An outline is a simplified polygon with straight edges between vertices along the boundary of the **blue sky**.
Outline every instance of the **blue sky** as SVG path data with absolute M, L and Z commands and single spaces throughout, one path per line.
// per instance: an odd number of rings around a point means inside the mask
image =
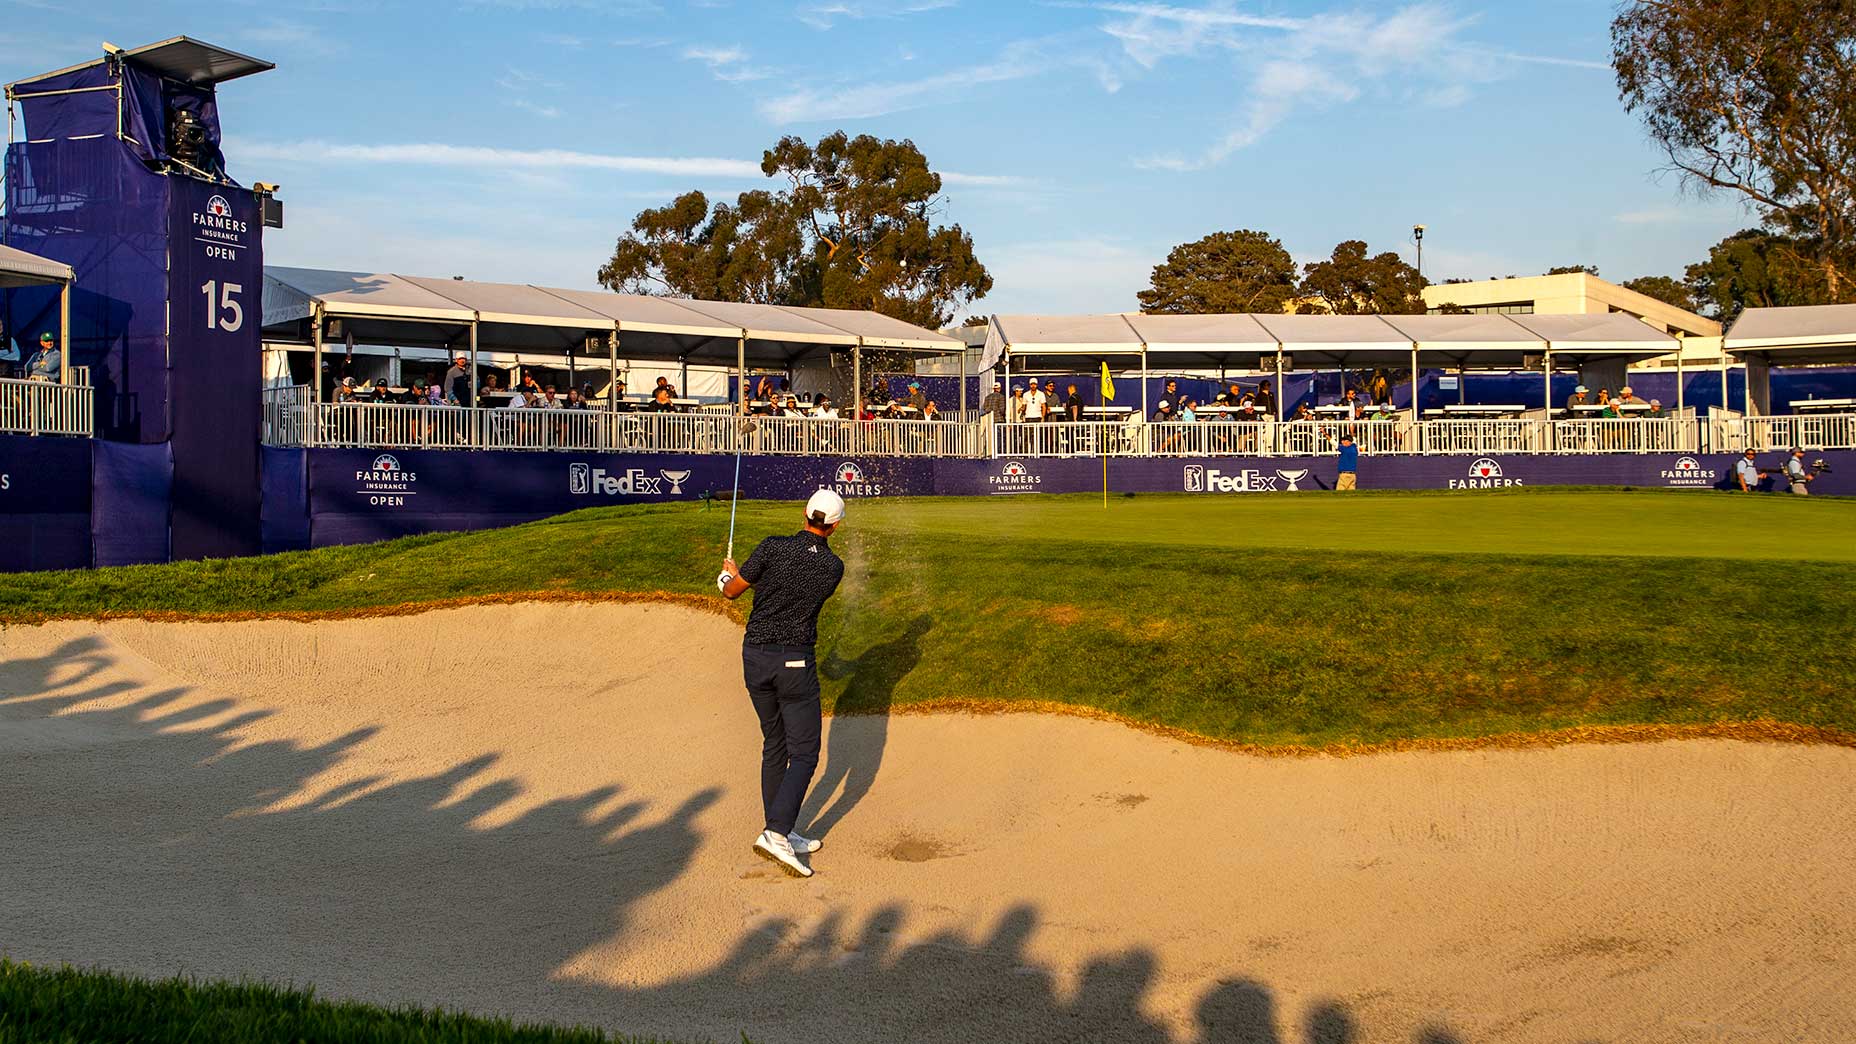
M 1012 3 L 975 0 L 491 0 L 453 5 L 351 0 L 248 4 L 33 0 L 9 4 L 0 50 L 6 80 L 95 57 L 101 39 L 130 47 L 182 33 L 277 62 L 276 71 L 223 85 L 220 96 L 234 176 L 282 183 L 289 227 L 266 235 L 267 259 L 278 263 L 587 287 L 633 214 L 693 187 L 724 196 L 769 183 L 758 172 L 760 152 L 786 133 L 812 138 L 836 129 L 914 140 L 946 179 L 941 218 L 968 228 L 997 285 L 977 311 L 1125 311 L 1170 246 L 1221 229 L 1266 229 L 1305 261 L 1352 237 L 1411 256 L 1410 226 L 1426 223 L 1424 270 L 1432 279 L 1537 273 L 1554 264 L 1595 263 L 1608 278 L 1679 273 L 1724 234 L 1753 223 L 1732 200 L 1685 195 L 1619 103 L 1607 61 L 1611 0 L 1483 3 L 1174 2 Z

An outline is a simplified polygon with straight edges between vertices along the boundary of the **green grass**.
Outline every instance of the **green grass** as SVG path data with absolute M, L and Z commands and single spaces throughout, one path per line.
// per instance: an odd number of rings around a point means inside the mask
M 236 984 L 175 979 L 146 981 L 100 971 L 38 968 L 0 958 L 0 1044 L 81 1044 L 93 1041 L 135 1041 L 139 1044 L 204 1044 L 221 1041 L 245 1044 L 293 1044 L 304 1041 L 360 1041 L 400 1044 L 648 1044 L 643 1038 L 613 1036 L 592 1029 L 548 1027 L 411 1007 L 393 1009 L 316 999 L 311 992 L 252 983 Z
M 1223 740 L 1264 744 L 1360 744 L 1473 737 L 1590 725 L 1699 724 L 1760 719 L 1856 731 L 1856 502 L 1682 492 L 1510 491 L 1352 496 L 1149 496 L 1102 501 L 1087 496 L 856 501 L 835 544 L 850 564 L 845 585 L 820 624 L 829 705 L 860 713 L 943 699 L 1068 702 Z M 712 593 L 729 520 L 725 509 L 678 505 L 590 510 L 520 527 L 244 560 L 0 577 L 0 620 L 129 611 L 336 610 L 520 591 Z M 760 536 L 796 528 L 793 504 L 743 503 L 738 551 L 743 559 Z

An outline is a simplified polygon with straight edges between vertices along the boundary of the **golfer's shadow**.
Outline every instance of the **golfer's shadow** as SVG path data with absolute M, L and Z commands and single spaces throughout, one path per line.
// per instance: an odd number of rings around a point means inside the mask
M 809 825 L 812 836 L 825 837 L 871 790 L 886 748 L 889 714 L 895 688 L 921 661 L 920 641 L 933 625 L 930 617 L 925 613 L 912 619 L 900 635 L 870 647 L 854 660 L 844 660 L 834 651 L 819 663 L 822 676 L 829 680 L 848 678 L 848 684 L 837 700 L 827 737 L 824 769 L 810 793 L 798 821 Z

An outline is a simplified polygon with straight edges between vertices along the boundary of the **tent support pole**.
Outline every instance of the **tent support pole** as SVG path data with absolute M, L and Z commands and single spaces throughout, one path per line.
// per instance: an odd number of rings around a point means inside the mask
M 1005 423 L 1010 423 L 1016 421 L 1016 413 L 1012 406 L 1012 399 L 1010 398 L 1011 386 L 1010 353 L 1009 349 L 1002 354 L 1002 360 L 1004 371 L 1004 386 L 1006 409 Z
M 1720 374 L 1722 398 L 1722 411 L 1730 409 L 1729 388 L 1729 371 L 1728 360 L 1723 341 L 1723 345 L 1720 364 Z
M 1543 417 L 1546 422 L 1547 437 L 1551 438 L 1555 429 L 1551 422 L 1553 416 L 1551 379 L 1552 371 L 1551 346 L 1549 341 L 1543 357 Z M 1557 450 L 1557 446 L 1548 448 Z
M 1411 351 L 1411 401 L 1410 405 L 1412 421 L 1415 430 L 1415 426 L 1420 420 L 1419 390 L 1420 386 L 1419 353 L 1415 341 Z
M 617 412 L 618 367 L 618 350 L 621 326 L 615 322 L 614 329 L 608 339 L 609 359 L 608 412 Z
M 1284 419 L 1283 413 L 1286 403 L 1286 392 L 1284 380 L 1283 356 L 1280 343 L 1275 356 L 1275 387 L 1272 406 L 1273 420 L 1280 421 Z
M 1750 417 L 1756 415 L 1756 402 L 1752 392 L 1750 360 L 1747 365 L 1743 367 L 1743 380 L 1745 407 L 1745 415 Z M 1725 351 L 1723 347 L 1723 355 Z
M 59 383 L 67 386 L 70 382 L 71 354 L 71 333 L 70 302 L 72 282 L 67 280 L 61 284 L 60 297 L 60 357 L 61 363 Z
M 1676 392 L 1676 410 L 1679 414 L 1683 410 L 1685 401 L 1685 382 L 1683 352 L 1681 346 L 1684 343 L 1680 340 L 1676 358 L 1677 387 Z
M 473 408 L 479 407 L 478 393 L 479 337 L 478 324 L 474 319 L 468 326 L 468 334 L 470 365 L 470 373 L 468 383 L 469 400 L 467 404 Z
M 737 376 L 738 382 L 737 395 L 741 414 L 747 414 L 750 393 L 747 380 L 745 348 L 746 342 L 746 333 L 745 328 L 738 339 L 737 346 Z M 687 388 L 682 390 L 687 394 Z
M 959 413 L 963 418 L 968 407 L 967 384 L 967 353 L 964 344 L 959 354 L 959 388 L 958 403 Z
M 312 351 L 313 355 L 311 380 L 312 388 L 312 404 L 319 406 L 322 402 L 323 388 L 322 370 L 323 364 L 323 316 L 320 302 L 312 301 L 310 318 L 312 327 Z
M 863 402 L 861 359 L 861 339 L 852 346 L 853 366 L 853 390 L 852 397 L 853 415 L 852 420 L 862 420 Z
M 1146 350 L 1144 343 L 1140 355 L 1141 379 L 1142 421 L 1146 422 L 1151 415 L 1148 403 L 1148 375 Z

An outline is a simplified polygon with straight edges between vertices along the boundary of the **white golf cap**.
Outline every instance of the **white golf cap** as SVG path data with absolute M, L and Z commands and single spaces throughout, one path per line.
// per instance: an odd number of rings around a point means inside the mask
M 823 524 L 832 525 L 841 521 L 845 512 L 845 503 L 842 497 L 833 490 L 821 488 L 812 494 L 805 507 L 805 515 L 808 520 L 813 520 L 817 515 L 823 514 Z

